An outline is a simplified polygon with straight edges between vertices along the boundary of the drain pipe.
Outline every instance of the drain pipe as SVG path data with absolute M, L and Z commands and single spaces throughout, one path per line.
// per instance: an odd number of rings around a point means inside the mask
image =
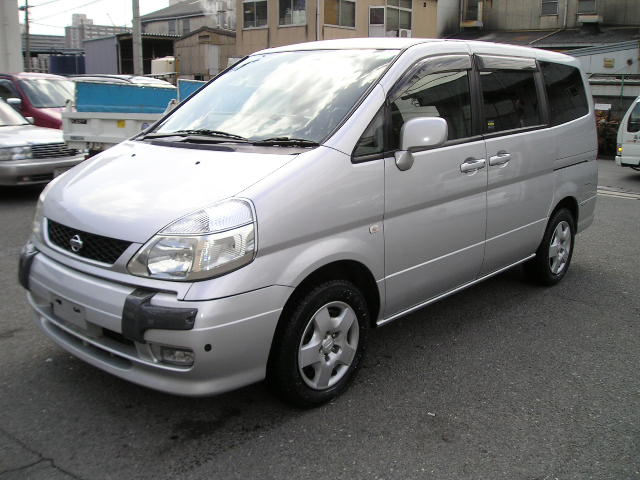
M 321 24 L 320 17 L 320 13 L 323 2 L 322 0 L 316 0 L 316 41 L 325 39 L 323 38 L 319 38 L 321 37 L 320 32 Z

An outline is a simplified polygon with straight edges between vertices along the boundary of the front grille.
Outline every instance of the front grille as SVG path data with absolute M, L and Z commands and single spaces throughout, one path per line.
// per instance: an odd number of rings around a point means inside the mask
M 51 243 L 66 251 L 84 258 L 108 264 L 113 264 L 131 244 L 130 242 L 98 235 L 71 228 L 48 219 L 47 224 L 48 237 Z M 83 244 L 77 251 L 74 251 L 71 246 L 71 239 L 77 235 Z
M 68 148 L 65 143 L 61 142 L 62 143 L 39 144 L 31 145 L 32 154 L 34 158 L 42 159 L 43 158 L 64 157 L 77 155 L 78 151 L 75 149 Z

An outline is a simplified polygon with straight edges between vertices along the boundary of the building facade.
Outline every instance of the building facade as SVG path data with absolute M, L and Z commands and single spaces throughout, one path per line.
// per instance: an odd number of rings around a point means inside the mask
M 65 44 L 66 48 L 79 49 L 83 49 L 83 41 L 92 39 L 115 35 L 121 33 L 127 33 L 132 30 L 127 27 L 100 25 L 94 25 L 93 20 L 88 18 L 86 14 L 72 14 L 72 25 L 65 27 Z
M 203 27 L 207 27 L 226 30 L 235 31 L 236 25 L 235 0 L 203 0 L 199 1 L 188 0 L 179 2 L 172 2 L 169 7 L 141 16 L 141 24 L 143 33 L 185 36 Z
M 346 38 L 380 36 L 399 37 L 439 37 L 456 32 L 459 27 L 459 0 L 430 0 L 424 1 L 406 0 L 236 0 L 236 10 L 238 14 L 236 34 L 238 57 L 266 48 L 310 41 Z
M 636 0 L 463 0 L 462 27 L 482 27 L 488 30 L 542 30 L 580 27 L 585 23 L 598 23 L 606 25 L 640 25 L 640 2 Z

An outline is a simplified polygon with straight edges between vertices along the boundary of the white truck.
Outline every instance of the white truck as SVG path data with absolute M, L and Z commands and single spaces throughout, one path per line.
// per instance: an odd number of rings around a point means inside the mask
M 640 171 L 640 96 L 634 101 L 621 121 L 617 136 L 616 164 L 620 166 L 627 167 Z
M 131 82 L 105 82 L 102 76 L 98 82 L 92 76 L 76 80 L 74 101 L 68 103 L 62 114 L 64 140 L 70 148 L 88 151 L 90 156 L 121 142 L 143 130 L 160 118 L 162 114 L 202 86 L 206 82 L 184 80 L 180 80 L 177 88 L 166 82 L 155 84 L 138 84 Z

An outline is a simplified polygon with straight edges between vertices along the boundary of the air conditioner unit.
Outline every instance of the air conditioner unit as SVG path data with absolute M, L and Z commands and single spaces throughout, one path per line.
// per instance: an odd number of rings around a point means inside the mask
M 399 29 L 399 37 L 402 38 L 411 38 L 412 36 L 412 30 L 408 29 Z

